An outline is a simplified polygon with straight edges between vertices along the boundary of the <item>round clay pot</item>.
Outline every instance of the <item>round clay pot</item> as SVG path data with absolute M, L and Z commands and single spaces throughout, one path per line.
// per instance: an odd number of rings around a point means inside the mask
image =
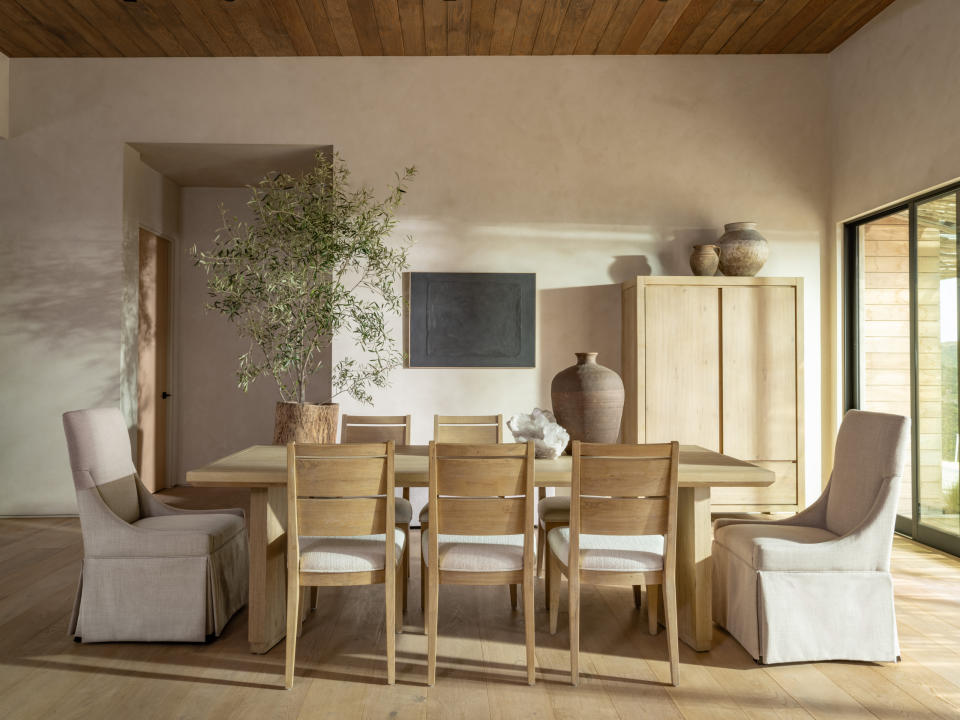
M 718 268 L 720 259 L 719 248 L 716 244 L 693 245 L 693 251 L 690 258 L 690 265 L 694 275 L 699 276 L 714 276 Z
M 727 276 L 754 276 L 762 267 L 768 258 L 769 250 L 767 241 L 756 229 L 756 223 L 750 222 L 738 222 L 724 225 L 725 232 L 718 242 L 720 249 L 719 267 L 722 273 Z
M 624 388 L 622 380 L 617 373 L 597 363 L 597 352 L 576 353 L 577 364 L 561 371 L 552 379 L 551 394 L 554 414 L 558 424 L 568 431 L 571 441 L 578 440 L 587 442 L 614 443 L 618 442 L 624 401 Z
M 339 405 L 335 403 L 306 403 L 278 402 L 276 406 L 273 445 L 285 445 L 290 442 L 323 444 L 336 442 L 336 436 L 339 412 Z

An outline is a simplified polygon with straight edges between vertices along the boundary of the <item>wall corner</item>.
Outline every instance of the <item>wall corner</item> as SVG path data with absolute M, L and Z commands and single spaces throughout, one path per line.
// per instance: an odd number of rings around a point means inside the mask
M 0 52 L 0 139 L 6 139 L 10 137 L 10 58 Z

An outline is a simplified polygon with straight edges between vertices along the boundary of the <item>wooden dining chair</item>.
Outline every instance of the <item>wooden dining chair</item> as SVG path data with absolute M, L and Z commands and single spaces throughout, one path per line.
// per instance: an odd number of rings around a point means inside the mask
M 675 687 L 679 682 L 678 639 L 675 576 L 679 449 L 678 442 L 646 445 L 594 444 L 573 441 L 570 527 L 553 528 L 548 534 L 549 557 L 547 572 L 551 575 L 550 632 L 556 634 L 559 608 L 561 574 L 568 577 L 569 617 L 572 685 L 578 685 L 579 674 L 580 583 L 628 586 L 647 585 L 649 625 L 651 634 L 658 632 L 657 591 L 662 588 L 671 682 Z
M 446 416 L 434 414 L 434 441 L 438 443 L 478 444 L 503 443 L 503 429 L 502 415 L 464 416 Z M 420 511 L 418 518 L 422 532 L 429 528 L 429 501 Z M 425 609 L 426 578 L 425 567 L 421 561 L 421 609 Z M 514 610 L 517 605 L 517 587 L 511 584 L 510 591 L 511 603 Z
M 472 444 L 503 443 L 503 429 L 502 414 L 480 416 L 452 416 L 434 415 L 434 441 L 441 443 L 467 443 Z
M 534 613 L 535 571 L 533 522 L 534 500 L 534 442 L 523 444 L 490 444 L 476 445 L 431 443 L 429 450 L 429 498 L 433 514 L 430 528 L 421 532 L 421 553 L 427 567 L 427 598 L 424 625 L 428 636 L 428 685 L 434 685 L 436 670 L 439 588 L 440 584 L 481 585 L 522 584 L 528 684 L 533 685 L 535 680 L 535 626 Z
M 340 442 L 348 444 L 394 441 L 396 445 L 411 445 L 411 415 L 387 416 L 349 415 L 344 413 L 341 423 Z M 412 518 L 412 506 L 410 502 L 410 488 L 402 488 L 402 498 L 397 498 L 395 510 L 396 525 L 404 531 L 406 538 L 403 560 L 404 568 L 403 582 L 401 590 L 403 612 L 407 610 L 408 579 L 410 572 L 409 554 L 410 540 L 410 526 Z M 313 588 L 310 607 L 317 608 L 317 588 Z
M 400 562 L 406 535 L 395 527 L 393 494 L 394 490 L 394 442 L 385 443 L 314 445 L 290 443 L 287 448 L 288 481 L 286 658 L 285 688 L 292 688 L 303 591 L 312 586 L 344 586 L 385 584 L 387 683 L 395 684 L 395 631 L 399 626 L 396 620 L 401 611 L 397 584 L 401 582 L 403 568 Z

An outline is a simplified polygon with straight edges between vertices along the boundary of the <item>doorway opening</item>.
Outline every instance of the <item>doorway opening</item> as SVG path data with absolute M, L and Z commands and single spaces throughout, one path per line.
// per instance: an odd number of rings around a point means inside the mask
M 139 232 L 138 360 L 137 380 L 138 420 L 137 466 L 141 481 L 152 492 L 168 487 L 167 470 L 168 400 L 171 396 L 169 367 L 171 298 L 170 273 L 172 245 L 168 240 L 142 228 Z

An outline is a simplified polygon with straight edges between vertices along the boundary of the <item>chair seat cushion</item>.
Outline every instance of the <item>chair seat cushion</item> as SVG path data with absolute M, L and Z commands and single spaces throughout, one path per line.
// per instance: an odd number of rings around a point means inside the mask
M 130 524 L 134 527 L 155 531 L 160 531 L 174 533 L 203 533 L 207 535 L 209 540 L 209 552 L 213 552 L 221 547 L 244 529 L 244 522 L 242 517 L 232 514 L 205 513 L 199 514 L 182 514 L 146 517 Z
M 395 524 L 409 524 L 412 518 L 412 507 L 410 501 L 400 497 L 395 497 Z
M 445 571 L 486 572 L 515 571 L 523 569 L 523 552 L 524 534 L 475 536 L 440 534 L 438 540 L 438 546 L 440 561 L 440 569 Z M 424 563 L 429 565 L 428 550 L 429 530 L 421 532 L 421 547 Z
M 568 523 L 570 514 L 570 496 L 552 496 L 540 500 L 538 503 L 538 515 L 540 520 L 546 522 L 555 523 L 559 522 Z
M 303 536 L 299 537 L 300 551 L 300 568 L 302 572 L 332 573 L 374 571 L 385 569 L 385 534 L 373 535 L 336 537 L 328 536 Z M 403 530 L 395 529 L 395 559 L 398 565 L 402 558 L 405 536 Z
M 800 552 L 808 545 L 837 539 L 838 536 L 822 528 L 764 523 L 726 525 L 717 529 L 714 536 L 715 542 L 754 568 L 772 570 L 793 568 L 787 567 L 773 567 L 764 556 L 765 550 L 774 550 L 777 557 L 787 561 L 791 556 L 791 547 Z M 822 570 L 831 570 L 826 567 Z
M 664 537 L 660 535 L 629 536 L 580 534 L 581 569 L 588 570 L 630 572 L 648 572 L 663 570 Z M 569 557 L 570 545 L 570 527 L 553 528 L 548 534 L 548 543 L 552 552 L 566 564 Z

